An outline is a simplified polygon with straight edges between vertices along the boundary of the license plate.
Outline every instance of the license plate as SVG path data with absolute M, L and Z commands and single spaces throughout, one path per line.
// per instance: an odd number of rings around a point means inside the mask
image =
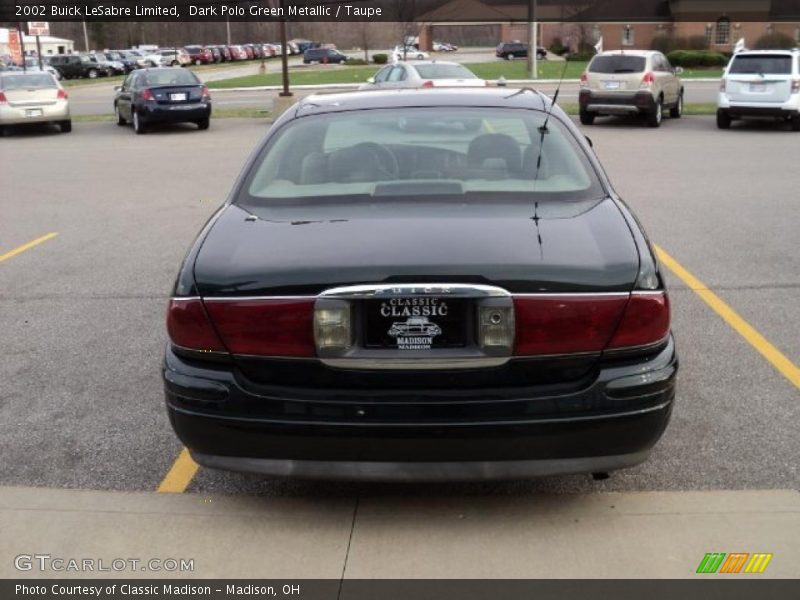
M 39 117 L 43 115 L 43 113 L 42 109 L 26 109 L 25 113 L 27 118 L 28 117 Z
M 753 92 L 765 92 L 768 86 L 764 83 L 751 83 L 750 86 L 750 91 Z
M 364 303 L 364 345 L 369 348 L 384 348 L 404 351 L 423 350 L 438 348 L 456 348 L 465 346 L 467 341 L 467 323 L 469 300 L 460 299 L 420 297 L 418 298 L 394 298 L 382 300 L 368 301 Z
M 188 98 L 186 93 L 171 93 L 170 96 L 170 100 L 174 102 L 179 101 L 184 101 Z
M 610 90 L 619 89 L 620 87 L 620 82 L 618 81 L 606 81 L 605 84 L 605 88 Z

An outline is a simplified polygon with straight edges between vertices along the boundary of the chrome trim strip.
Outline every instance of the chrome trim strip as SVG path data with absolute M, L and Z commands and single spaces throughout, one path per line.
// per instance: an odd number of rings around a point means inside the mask
M 379 370 L 429 370 L 468 369 L 498 367 L 507 363 L 512 357 L 507 355 L 500 357 L 474 357 L 452 358 L 384 358 L 319 358 L 320 362 L 329 367 L 344 369 Z
M 549 292 L 527 293 L 512 293 L 498 287 L 485 285 L 419 284 L 415 285 L 403 284 L 401 285 L 372 285 L 332 288 L 317 295 L 229 296 L 212 296 L 170 297 L 170 300 L 180 301 L 201 299 L 205 302 L 252 301 L 265 300 L 313 300 L 323 297 L 333 297 L 358 299 L 376 297 L 369 291 L 408 288 L 414 289 L 423 288 L 416 295 L 435 295 L 457 297 L 466 297 L 464 293 L 475 292 L 471 297 L 510 297 L 514 298 L 537 297 L 623 297 L 631 294 L 642 295 L 650 295 L 663 294 L 666 290 L 635 290 L 631 292 Z M 440 290 L 443 285 L 450 286 L 451 291 L 447 292 Z M 397 295 L 415 295 L 413 292 L 401 292 Z M 423 290 L 434 287 L 439 288 L 428 291 Z
M 201 300 L 201 296 L 188 296 L 186 297 L 171 297 L 170 296 L 169 301 L 184 301 Z
M 472 297 L 476 298 L 493 297 L 510 297 L 510 293 L 504 289 L 494 286 L 478 284 L 421 283 L 414 284 L 405 283 L 401 284 L 380 284 L 347 286 L 327 289 L 318 296 L 324 298 L 332 297 L 346 299 L 356 299 L 398 296 L 431 296 L 454 297 Z

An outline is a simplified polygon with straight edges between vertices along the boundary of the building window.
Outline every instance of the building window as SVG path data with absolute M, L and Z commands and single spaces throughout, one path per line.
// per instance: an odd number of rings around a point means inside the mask
M 713 31 L 713 26 L 709 24 L 705 26 L 705 44 L 707 48 L 711 45 L 712 41 Z
M 722 17 L 717 20 L 716 29 L 715 44 L 720 45 L 725 45 L 730 43 L 730 30 L 731 32 L 730 20 L 726 17 Z
M 622 37 L 622 46 L 633 46 L 635 43 L 634 30 L 630 25 L 626 25 L 623 30 Z
M 800 27 L 797 27 L 795 31 L 795 38 L 797 43 L 800 44 Z

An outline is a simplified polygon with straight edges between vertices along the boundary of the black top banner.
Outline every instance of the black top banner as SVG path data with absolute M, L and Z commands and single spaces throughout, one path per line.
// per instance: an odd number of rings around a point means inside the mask
M 528 21 L 590 23 L 613 22 L 664 22 L 717 20 L 721 15 L 736 21 L 754 21 L 773 22 L 800 21 L 800 0 L 745 0 L 732 3 L 726 0 L 399 0 L 104 0 L 97 1 L 70 0 L 0 0 L 0 25 L 29 21 L 162 21 L 243 21 L 260 22 L 367 21 L 449 23 L 495 23 Z

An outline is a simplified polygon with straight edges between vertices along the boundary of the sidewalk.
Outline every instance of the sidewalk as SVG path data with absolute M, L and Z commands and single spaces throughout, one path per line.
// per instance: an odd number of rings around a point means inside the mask
M 588 495 L 404 497 L 400 487 L 396 496 L 269 498 L 191 494 L 167 494 L 0 487 L 0 577 L 162 577 L 170 574 L 135 571 L 84 573 L 16 571 L 13 558 L 21 554 L 45 554 L 66 559 L 101 558 L 107 566 L 114 558 L 194 559 L 194 572 L 171 575 L 207 578 L 335 578 L 401 578 L 690 578 L 707 552 L 773 553 L 773 557 L 763 575 L 724 575 L 728 578 L 800 577 L 800 493 L 793 491 L 736 491 L 612 493 Z

